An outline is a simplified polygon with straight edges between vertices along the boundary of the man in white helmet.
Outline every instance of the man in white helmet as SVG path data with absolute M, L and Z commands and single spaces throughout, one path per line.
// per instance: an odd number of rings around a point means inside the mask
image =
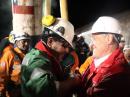
M 10 43 L 3 49 L 1 58 L 0 59 L 0 97 L 19 97 L 21 96 L 20 89 L 20 84 L 21 80 L 20 79 L 21 65 L 20 65 L 22 61 L 23 58 L 27 52 L 29 48 L 30 42 L 30 37 L 27 33 L 19 32 L 15 33 L 17 32 L 11 32 L 11 35 L 10 33 L 9 39 Z
M 91 31 L 93 46 L 93 58 L 94 58 L 92 63 L 89 67 L 85 72 L 83 76 L 83 79 L 84 93 L 81 94 L 85 94 L 79 97 L 130 97 L 130 91 L 129 93 L 130 87 L 130 68 L 127 62 L 124 57 L 124 55 L 120 48 L 119 47 L 119 43 L 121 35 L 121 29 L 118 20 L 112 17 L 106 16 L 101 16 L 103 17 L 99 17 L 95 23 L 93 25 Z
M 121 50 L 123 51 L 124 47 L 126 42 L 125 43 L 125 39 L 122 35 L 119 45 Z
M 30 37 L 27 33 L 23 32 L 19 33 L 21 32 L 17 33 L 19 32 L 11 32 L 11 34 L 9 36 L 9 41 L 14 44 L 14 47 L 18 47 L 22 52 L 27 53 L 29 49 L 30 45 Z M 11 38 L 13 39 L 10 39 Z
M 130 64 L 130 45 L 125 45 L 123 49 L 123 52 L 125 57 L 129 64 Z
M 42 39 L 36 44 L 35 48 L 30 51 L 25 57 L 22 63 L 23 64 L 22 69 L 22 93 L 23 97 L 66 97 L 72 90 L 79 82 L 79 77 L 74 78 L 66 80 L 64 80 L 64 74 L 60 64 L 59 63 L 59 58 L 62 54 L 67 53 L 68 53 L 68 48 L 72 46 L 72 42 L 74 34 L 74 28 L 72 24 L 68 21 L 61 18 L 54 18 L 54 17 L 49 15 L 44 17 L 42 23 L 43 21 L 44 29 Z

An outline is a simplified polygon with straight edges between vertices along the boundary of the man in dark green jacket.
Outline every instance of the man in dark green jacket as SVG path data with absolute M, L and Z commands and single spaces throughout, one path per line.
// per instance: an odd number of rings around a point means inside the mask
M 66 20 L 65 20 L 61 18 L 56 18 L 55 21 L 53 18 L 52 16 L 48 16 L 44 18 L 44 22 L 46 20 L 48 21 L 44 23 L 50 23 L 51 19 L 52 20 L 54 20 L 54 21 L 52 21 L 53 25 L 52 26 L 48 25 L 44 27 L 43 35 L 41 41 L 40 41 L 36 44 L 35 48 L 30 51 L 25 57 L 23 60 L 22 65 L 22 71 L 21 75 L 22 83 L 22 93 L 23 97 L 64 97 L 70 94 L 76 86 L 78 86 L 80 82 L 80 77 L 78 76 L 73 77 L 75 78 L 70 78 L 66 80 L 64 80 L 64 74 L 60 64 L 59 63 L 59 56 L 64 54 L 67 53 L 68 53 L 68 47 L 72 46 L 72 41 L 74 34 L 74 28 L 72 24 Z

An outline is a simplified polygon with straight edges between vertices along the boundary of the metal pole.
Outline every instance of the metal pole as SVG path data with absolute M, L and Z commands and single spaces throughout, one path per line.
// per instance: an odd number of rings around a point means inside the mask
M 12 7 L 13 21 L 13 30 L 19 33 L 21 32 L 25 32 L 29 34 L 30 35 L 34 35 L 34 4 L 33 0 L 12 0 Z
M 42 0 L 34 0 L 34 4 L 35 10 L 34 8 L 35 20 L 35 35 L 38 35 L 42 34 L 42 27 L 41 23 L 42 13 Z
M 45 7 L 44 11 L 44 15 L 50 15 L 51 13 L 51 0 L 45 0 L 45 4 L 44 9 Z
M 68 20 L 68 11 L 67 0 L 60 0 L 60 9 L 61 17 Z

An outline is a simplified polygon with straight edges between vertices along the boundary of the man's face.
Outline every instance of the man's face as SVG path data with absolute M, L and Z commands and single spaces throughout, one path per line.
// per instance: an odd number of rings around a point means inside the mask
M 68 50 L 70 46 L 69 43 L 68 43 L 62 39 L 58 40 L 60 39 L 56 40 L 53 40 L 50 47 L 51 49 L 60 54 L 64 54 L 69 52 L 69 50 Z
M 29 39 L 24 39 L 16 41 L 16 45 L 19 49 L 23 51 L 27 51 L 29 49 L 30 41 Z
M 93 56 L 96 58 L 100 58 L 104 56 L 107 50 L 108 46 L 106 42 L 106 40 L 107 34 L 92 34 L 93 50 Z

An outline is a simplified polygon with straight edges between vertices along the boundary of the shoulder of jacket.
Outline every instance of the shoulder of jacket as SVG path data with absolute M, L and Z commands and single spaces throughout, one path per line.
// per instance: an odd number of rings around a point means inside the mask
M 37 60 L 38 62 L 38 60 L 41 62 L 46 62 L 44 61 L 49 62 L 48 58 L 45 53 L 44 55 L 44 52 L 42 52 L 34 48 L 30 51 L 30 52 L 26 54 L 22 62 L 22 64 L 27 65 L 28 64 L 29 65 L 31 63 L 35 62 Z M 42 61 L 40 61 L 40 60 L 41 60 Z
M 32 48 L 30 52 L 26 54 L 29 55 L 37 55 L 41 54 L 41 51 L 38 50 L 34 48 Z
M 47 54 L 44 52 L 34 48 L 32 48 L 30 52 L 25 55 L 28 57 L 33 57 L 31 56 L 36 57 L 40 57 L 38 56 L 43 57 L 47 57 Z
M 3 55 L 12 56 L 10 55 L 14 56 L 15 54 L 13 50 L 13 47 L 9 46 L 8 46 L 3 50 L 2 57 Z

